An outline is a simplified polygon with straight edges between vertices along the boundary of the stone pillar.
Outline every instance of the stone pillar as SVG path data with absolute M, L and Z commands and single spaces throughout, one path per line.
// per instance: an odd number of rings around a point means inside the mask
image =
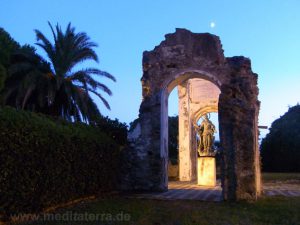
M 191 153 L 192 149 L 191 138 L 192 127 L 190 117 L 190 106 L 188 86 L 188 82 L 184 82 L 183 84 L 178 85 L 179 108 L 179 117 L 178 115 L 179 121 L 179 176 L 179 180 L 182 181 L 191 181 L 192 179 L 192 164 Z
M 223 196 L 225 200 L 256 200 L 261 191 L 260 174 L 260 168 L 258 144 L 258 117 L 259 103 L 257 99 L 258 92 L 257 83 L 257 75 L 252 73 L 250 67 L 250 60 L 243 57 L 233 57 L 228 60 L 232 67 L 232 71 L 231 78 L 228 84 L 221 86 L 221 94 L 219 100 L 219 115 L 220 135 L 222 151 L 222 184 Z
M 197 147 L 197 142 L 196 138 L 197 134 L 196 130 L 192 127 L 191 129 L 191 141 L 190 145 L 191 151 L 191 159 L 192 169 L 191 173 L 192 175 L 191 179 L 192 181 L 196 181 L 197 179 L 197 160 L 198 156 Z M 190 118 L 191 124 L 191 126 L 193 126 L 193 118 Z

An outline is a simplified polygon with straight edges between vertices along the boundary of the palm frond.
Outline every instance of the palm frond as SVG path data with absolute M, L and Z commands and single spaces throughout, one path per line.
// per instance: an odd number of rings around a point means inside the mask
M 94 90 L 95 92 L 98 88 L 99 89 L 111 96 L 112 94 L 111 90 L 105 85 L 97 81 L 89 74 L 89 70 L 83 70 L 81 71 L 77 71 L 77 72 L 68 78 L 71 80 L 77 82 L 82 83 L 83 87 L 87 90 L 88 87 Z
M 36 37 L 37 41 L 42 41 L 40 42 L 42 43 L 38 42 L 35 44 L 43 48 L 47 54 L 50 60 L 53 62 L 54 58 L 54 51 L 53 46 L 50 41 L 46 38 L 42 32 L 36 29 L 35 28 Z
M 55 43 L 57 40 L 56 34 L 51 23 L 48 21 L 48 24 L 51 30 L 54 40 Z
M 100 93 L 100 91 L 112 96 L 111 90 L 104 84 L 98 81 L 96 77 L 104 77 L 116 82 L 115 77 L 107 72 L 92 68 L 83 69 L 78 71 L 73 71 L 78 64 L 87 60 L 99 61 L 98 57 L 94 49 L 98 45 L 90 39 L 86 33 L 82 32 L 75 32 L 75 28 L 69 23 L 64 31 L 57 23 L 54 27 L 49 21 L 48 23 L 53 36 L 53 43 L 40 31 L 36 29 L 35 32 L 37 41 L 36 45 L 43 49 L 47 54 L 49 61 L 47 62 L 35 53 L 32 54 L 39 57 L 28 57 L 28 60 L 21 57 L 17 63 L 11 67 L 11 74 L 13 74 L 11 80 L 11 86 L 7 93 L 7 101 L 17 101 L 13 104 L 23 108 L 36 110 L 53 115 L 62 117 L 71 121 L 91 121 L 101 114 L 98 108 L 90 94 L 94 94 L 102 101 L 106 108 L 110 109 L 108 102 Z M 12 81 L 13 77 L 18 79 Z
M 108 78 L 109 79 L 115 82 L 116 82 L 116 78 L 114 76 L 107 72 L 94 68 L 85 68 L 87 69 L 83 69 L 76 72 L 70 75 L 69 76 L 70 79 L 73 79 L 73 75 L 79 73 L 84 73 L 90 75 L 95 75 Z
M 99 93 L 95 91 L 92 89 L 88 88 L 88 91 L 96 95 L 103 103 L 106 107 L 106 108 L 110 110 L 111 109 L 109 104 L 105 98 Z

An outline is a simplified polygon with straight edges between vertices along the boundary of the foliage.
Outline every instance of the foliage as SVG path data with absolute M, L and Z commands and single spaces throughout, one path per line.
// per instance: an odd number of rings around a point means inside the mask
M 263 170 L 270 172 L 300 172 L 300 109 L 300 105 L 296 105 L 296 106 L 289 108 L 288 112 L 278 119 L 273 122 L 271 126 L 270 131 L 267 135 L 262 141 L 261 146 L 261 151 Z
M 29 45 L 24 45 L 22 46 L 13 39 L 4 29 L 0 28 L 0 92 L 4 86 L 11 87 L 7 94 L 3 94 L 8 91 L 1 92 L 1 104 L 5 99 L 4 103 L 8 105 L 15 106 L 20 103 L 20 98 L 23 97 L 26 87 L 26 83 L 24 83 L 24 75 L 23 70 L 31 72 L 31 76 L 34 76 L 33 72 L 39 71 L 40 68 L 44 68 L 45 65 L 40 65 L 42 58 L 35 53 L 35 48 Z M 13 95 L 8 99 L 6 99 L 6 95 L 10 94 L 18 88 L 24 92 L 19 91 L 19 96 Z M 11 78 L 10 74 L 14 74 L 17 73 L 15 77 Z M 49 66 L 47 63 L 47 71 L 49 71 Z M 27 69 L 26 67 L 27 63 L 28 65 Z
M 9 34 L 10 33 L 6 32 L 3 28 L 0 28 L 0 63 L 4 68 L 8 68 L 10 64 L 10 58 L 11 56 L 14 52 L 15 51 L 20 48 L 20 45 L 15 41 L 12 38 Z
M 127 132 L 128 126 L 124 123 L 119 122 L 119 120 L 118 119 L 112 120 L 107 117 L 99 117 L 95 122 L 95 126 L 99 128 L 100 130 L 111 138 L 118 144 L 122 146 L 128 145 L 127 144 Z
M 49 80 L 46 74 L 50 72 L 50 65 L 38 55 L 35 52 L 34 48 L 26 46 L 22 48 L 17 50 L 12 54 L 11 59 L 11 65 L 9 68 L 9 74 L 2 94 L 5 104 L 21 109 L 26 109 L 31 111 L 35 111 L 45 113 L 49 112 L 49 108 L 45 100 L 48 93 L 48 82 Z
M 18 111 L 12 108 L 6 107 L 0 109 L 0 128 L 1 132 L 0 147 L 0 217 L 3 212 L 7 215 L 11 213 L 20 213 L 37 212 L 44 208 L 74 199 L 99 193 L 104 191 L 116 189 L 117 170 L 120 148 L 114 141 L 102 132 L 99 128 L 93 127 L 80 123 L 69 123 L 63 120 L 57 121 L 46 116 L 24 111 Z
M 178 116 L 172 116 L 174 117 L 169 117 L 168 123 L 169 129 L 169 150 L 169 158 L 172 162 L 177 164 L 178 158 L 178 121 Z
M 4 85 L 4 84 L 6 77 L 6 70 L 0 63 L 0 91 L 1 91 Z
M 5 80 L 7 75 L 7 71 L 9 67 L 10 63 L 10 58 L 13 52 L 20 48 L 20 45 L 12 39 L 10 35 L 2 28 L 0 28 L 0 92 L 3 87 L 4 83 Z
M 50 23 L 49 24 L 53 35 L 54 43 L 47 39 L 41 31 L 35 30 L 37 40 L 36 44 L 46 52 L 49 62 L 34 52 L 27 49 L 20 51 L 14 56 L 15 60 L 9 74 L 4 97 L 5 103 L 20 109 L 27 109 L 65 118 L 69 121 L 85 121 L 89 122 L 95 120 L 100 114 L 99 110 L 90 94 L 96 95 L 104 104 L 110 110 L 109 104 L 99 91 L 102 91 L 108 95 L 112 94 L 111 90 L 105 85 L 94 78 L 95 76 L 108 78 L 115 81 L 115 78 L 110 74 L 95 68 L 87 68 L 76 70 L 79 64 L 88 60 L 98 62 L 98 57 L 94 50 L 97 45 L 83 32 L 76 33 L 74 28 L 69 24 L 64 32 L 58 24 L 54 29 Z

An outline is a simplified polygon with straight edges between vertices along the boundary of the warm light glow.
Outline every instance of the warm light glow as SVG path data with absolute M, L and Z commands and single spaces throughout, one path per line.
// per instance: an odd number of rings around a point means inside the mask
M 209 186 L 211 187 L 216 186 L 216 165 L 215 158 L 213 157 L 199 157 L 198 160 L 198 185 L 205 186 Z

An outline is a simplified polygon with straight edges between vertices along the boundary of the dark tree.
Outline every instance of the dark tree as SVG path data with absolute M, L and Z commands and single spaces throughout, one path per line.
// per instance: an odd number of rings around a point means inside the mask
M 0 28 L 0 90 L 1 90 L 4 84 L 4 82 L 6 78 L 8 69 L 10 65 L 10 62 L 11 56 L 14 52 L 20 48 L 20 45 L 15 41 L 13 39 L 3 28 Z
M 263 171 L 272 172 L 300 172 L 300 105 L 297 105 L 289 108 L 288 112 L 272 123 L 269 134 L 262 140 L 261 147 L 262 165 Z
M 75 32 L 75 28 L 69 24 L 64 32 L 58 24 L 53 28 L 49 22 L 53 37 L 53 43 L 39 30 L 35 30 L 37 40 L 36 44 L 46 52 L 48 59 L 44 59 L 33 51 L 27 51 L 19 52 L 16 60 L 10 71 L 4 97 L 6 104 L 13 104 L 15 107 L 44 113 L 63 118 L 70 121 L 94 121 L 101 115 L 96 104 L 90 94 L 96 95 L 104 104 L 109 109 L 111 109 L 107 101 L 103 96 L 101 92 L 111 95 L 111 91 L 107 86 L 95 79 L 95 77 L 104 77 L 115 81 L 115 78 L 110 74 L 95 68 L 89 68 L 77 69 L 81 63 L 90 60 L 98 62 L 98 57 L 94 49 L 97 45 L 83 32 Z
M 45 113 L 47 114 L 49 108 L 46 99 L 48 92 L 47 87 L 48 89 L 48 77 L 45 75 L 51 72 L 50 64 L 45 61 L 42 57 L 35 53 L 35 48 L 28 46 L 24 46 L 17 50 L 11 55 L 10 64 L 8 71 L 8 75 L 6 80 L 4 89 L 2 95 L 5 105 L 9 105 L 16 108 Z
M 9 34 L 10 33 L 6 32 L 3 28 L 0 28 L 0 64 L 6 68 L 8 68 L 10 64 L 10 58 L 13 53 L 21 47 Z
M 172 116 L 174 117 L 169 117 L 169 122 L 168 120 L 169 128 L 169 142 L 168 146 L 169 150 L 169 158 L 173 164 L 177 163 L 178 159 L 178 122 L 178 116 Z
M 127 144 L 127 139 L 128 127 L 126 123 L 121 123 L 118 119 L 112 120 L 107 117 L 102 117 L 101 115 L 94 123 L 96 127 L 97 127 L 103 132 L 110 137 L 117 143 L 122 146 L 126 146 L 128 143 Z

